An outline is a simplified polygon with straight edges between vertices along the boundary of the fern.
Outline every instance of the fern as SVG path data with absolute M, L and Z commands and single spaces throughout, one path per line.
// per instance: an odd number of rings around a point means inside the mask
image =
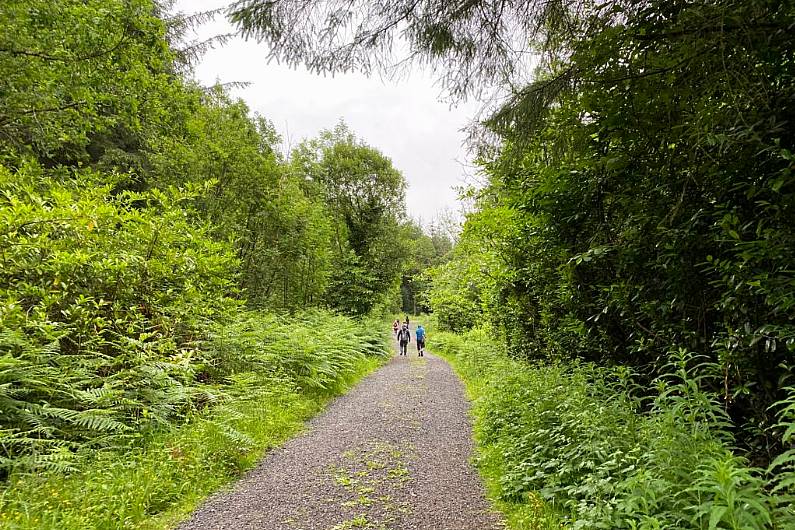
M 778 423 L 773 427 L 781 432 L 781 439 L 787 449 L 772 461 L 767 471 L 771 491 L 776 494 L 777 504 L 775 510 L 776 518 L 785 524 L 795 528 L 795 387 L 788 387 L 783 390 L 789 394 L 787 398 L 772 405 L 771 409 L 777 411 Z

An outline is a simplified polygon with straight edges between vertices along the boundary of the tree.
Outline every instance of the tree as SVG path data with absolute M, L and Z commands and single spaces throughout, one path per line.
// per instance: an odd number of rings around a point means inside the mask
M 430 311 L 429 294 L 432 284 L 431 277 L 426 273 L 431 268 L 440 265 L 446 258 L 452 247 L 452 242 L 432 225 L 429 230 L 430 235 L 416 222 L 409 220 L 402 225 L 398 236 L 403 240 L 407 258 L 402 272 L 401 283 L 401 308 L 403 312 L 416 314 Z
M 0 150 L 5 154 L 38 156 L 50 165 L 94 162 L 106 152 L 96 140 L 101 136 L 117 138 L 125 143 L 139 145 L 141 133 L 150 116 L 155 117 L 162 111 L 164 95 L 175 78 L 171 75 L 174 55 L 162 38 L 166 31 L 160 8 L 149 0 L 122 0 L 77 2 L 66 0 L 44 1 L 8 0 L 0 13 L 0 25 L 8 30 L 0 34 L 0 120 Z M 138 97 L 146 91 L 147 98 Z
M 381 302 L 397 281 L 406 255 L 399 236 L 399 223 L 404 215 L 405 179 L 383 154 L 358 140 L 343 122 L 334 129 L 323 132 L 318 138 L 305 143 L 297 148 L 292 155 L 292 162 L 296 172 L 308 180 L 306 185 L 324 198 L 330 215 L 335 219 L 335 270 L 326 297 L 333 307 L 359 314 L 366 313 Z
M 442 328 L 457 331 L 463 331 L 484 323 L 493 323 L 497 329 L 504 328 L 513 314 L 500 296 L 500 290 L 512 280 L 505 254 L 517 229 L 515 215 L 512 210 L 501 205 L 500 197 L 493 189 L 482 191 L 477 201 L 478 209 L 468 216 L 459 240 L 445 260 L 436 263 L 427 273 L 431 281 L 431 288 L 428 297 L 430 305 Z
M 621 25 L 603 23 L 600 30 L 573 43 L 571 56 L 516 98 L 488 123 L 505 141 L 499 155 L 488 164 L 493 184 L 503 190 L 505 204 L 521 214 L 519 234 L 507 255 L 517 277 L 502 293 L 524 310 L 523 322 L 548 322 L 523 332 L 528 341 L 540 347 L 604 362 L 621 362 L 655 374 L 667 360 L 673 344 L 700 353 L 717 362 L 723 372 L 723 399 L 740 423 L 763 425 L 769 418 L 767 406 L 784 396 L 780 385 L 787 372 L 786 359 L 795 348 L 792 277 L 788 264 L 795 258 L 792 159 L 795 138 L 787 125 L 795 119 L 791 62 L 792 42 L 783 28 L 795 21 L 793 6 L 754 1 L 694 5 L 682 2 L 611 6 L 626 16 Z M 771 449 L 760 430 L 744 439 L 769 457 Z M 551 89 L 575 71 L 577 83 Z M 552 271 L 559 289 L 548 288 Z
M 240 100 L 232 100 L 220 86 L 203 92 L 191 101 L 180 127 L 174 126 L 174 134 L 154 136 L 150 142 L 152 151 L 149 184 L 154 186 L 212 182 L 207 194 L 197 198 L 197 208 L 203 217 L 211 222 L 217 239 L 235 241 L 242 267 L 241 284 L 246 290 L 249 304 L 258 307 L 279 307 L 291 309 L 318 302 L 325 291 L 330 271 L 331 225 L 322 200 L 308 194 L 301 182 L 277 153 L 279 138 L 271 123 L 260 116 L 250 116 L 248 107 Z
M 367 73 L 390 70 L 399 72 L 399 66 L 411 61 L 435 68 L 443 84 L 456 97 L 482 92 L 484 88 L 511 84 L 518 79 L 524 80 L 532 63 L 527 57 L 541 46 L 546 51 L 557 54 L 564 39 L 581 30 L 588 15 L 602 8 L 586 0 L 521 1 L 517 0 L 478 0 L 462 2 L 441 2 L 430 0 L 394 0 L 375 2 L 366 0 L 314 2 L 310 0 L 239 0 L 230 9 L 231 18 L 246 37 L 253 37 L 267 44 L 270 57 L 294 65 L 300 64 L 317 73 L 357 70 Z M 405 57 L 395 57 L 394 52 L 402 47 L 406 49 Z M 396 41 L 402 41 L 403 46 L 396 46 Z
M 187 78 L 186 60 L 205 45 L 198 43 L 180 51 L 178 37 L 191 20 L 166 15 L 170 0 L 34 0 L 27 2 L 8 0 L 0 10 L 0 252 L 0 481 L 14 471 L 67 470 L 98 447 L 136 447 L 149 432 L 183 423 L 186 415 L 221 399 L 229 385 L 241 383 L 247 391 L 268 383 L 296 356 L 244 352 L 220 345 L 226 324 L 238 318 L 245 304 L 276 312 L 326 304 L 332 266 L 341 264 L 349 272 L 343 288 L 367 290 L 357 305 L 339 304 L 351 312 L 367 312 L 396 281 L 387 232 L 396 226 L 404 187 L 402 177 L 381 154 L 357 140 L 334 139 L 317 165 L 330 180 L 313 180 L 277 153 L 280 140 L 273 126 L 219 86 L 206 89 Z M 236 327 L 243 342 L 251 342 L 252 330 L 269 328 L 273 318 L 254 311 Z M 337 362 L 312 350 L 306 364 Z M 232 376 L 242 370 L 248 374 L 242 383 Z M 345 190 L 329 199 L 326 190 Z M 337 368 L 349 367 L 350 355 Z

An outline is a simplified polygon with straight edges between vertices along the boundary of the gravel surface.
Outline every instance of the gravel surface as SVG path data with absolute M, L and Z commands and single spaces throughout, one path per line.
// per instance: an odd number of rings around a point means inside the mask
M 394 356 L 388 364 L 366 378 L 349 393 L 330 404 L 326 411 L 309 422 L 307 431 L 266 456 L 261 463 L 228 491 L 213 496 L 182 525 L 180 529 L 340 530 L 361 528 L 399 530 L 485 530 L 503 528 L 500 517 L 491 511 L 478 475 L 470 463 L 473 446 L 468 411 L 469 406 L 461 383 L 446 362 L 429 354 L 420 359 L 414 350 L 406 357 Z

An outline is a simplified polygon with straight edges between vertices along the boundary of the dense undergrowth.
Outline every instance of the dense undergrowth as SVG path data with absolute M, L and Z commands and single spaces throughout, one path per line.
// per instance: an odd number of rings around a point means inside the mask
M 194 367 L 203 379 L 184 386 L 201 399 L 192 401 L 184 413 L 159 427 L 134 432 L 124 431 L 103 440 L 103 448 L 89 441 L 70 452 L 68 471 L 61 468 L 39 472 L 18 465 L 0 490 L 0 528 L 166 528 L 192 509 L 201 498 L 255 463 L 265 450 L 279 444 L 300 429 L 304 420 L 318 411 L 329 398 L 342 392 L 361 376 L 379 365 L 388 348 L 378 326 L 315 310 L 288 318 L 257 312 L 245 312 L 233 322 L 216 330 L 201 350 L 202 365 Z
M 498 507 L 506 513 L 511 529 L 583 528 L 638 529 L 678 528 L 683 529 L 783 529 L 795 526 L 795 449 L 784 453 L 767 469 L 755 468 L 733 452 L 732 423 L 718 397 L 706 390 L 720 371 L 683 351 L 673 353 L 664 375 L 656 379 L 654 388 L 639 388 L 627 368 L 606 368 L 584 363 L 534 364 L 509 358 L 503 345 L 480 328 L 459 335 L 439 332 L 430 334 L 430 347 L 450 360 L 465 382 L 475 402 L 476 433 L 479 449 L 479 465 Z M 781 437 L 790 445 L 795 439 L 795 390 L 789 401 L 775 405 Z
M 553 360 L 564 359 L 625 366 L 651 380 L 667 372 L 673 350 L 685 349 L 720 365 L 722 376 L 714 386 L 734 422 L 737 447 L 757 465 L 766 466 L 785 450 L 785 443 L 771 434 L 776 420 L 769 407 L 786 398 L 792 385 L 795 348 L 795 155 L 795 94 L 792 29 L 795 25 L 795 3 L 764 0 L 712 0 L 705 2 L 672 0 L 592 2 L 565 0 L 548 10 L 549 1 L 509 3 L 490 26 L 507 33 L 484 41 L 514 43 L 514 25 L 502 23 L 517 18 L 530 27 L 543 28 L 539 45 L 550 54 L 532 79 L 511 86 L 512 97 L 485 122 L 488 130 L 499 139 L 493 149 L 483 148 L 484 187 L 471 193 L 474 203 L 450 261 L 434 271 L 430 306 L 446 329 L 458 331 L 487 320 L 508 343 L 514 356 Z M 536 25 L 542 12 L 550 19 Z M 448 31 L 462 31 L 454 23 Z
M 45 174 L 39 166 L 31 165 L 13 173 L 0 166 L 0 240 L 2 247 L 0 277 L 0 478 L 17 469 L 69 470 L 77 450 L 88 445 L 97 449 L 176 420 L 196 403 L 210 400 L 196 383 L 204 353 L 199 341 L 205 339 L 214 322 L 228 320 L 241 305 L 235 297 L 234 270 L 236 263 L 231 247 L 208 237 L 208 225 L 189 222 L 188 211 L 180 207 L 191 195 L 177 190 L 125 193 L 109 199 L 111 189 L 93 172 Z
M 199 184 L 134 192 L 115 187 L 124 177 L 83 169 L 47 169 L 32 161 L 12 170 L 0 164 L 0 366 L 0 528 L 94 528 L 161 527 L 257 460 L 264 450 L 284 441 L 330 397 L 340 393 L 358 376 L 375 367 L 388 349 L 378 324 L 317 309 L 286 316 L 246 308 L 246 291 L 239 286 L 240 260 L 233 241 L 217 237 L 214 225 L 201 216 L 195 199 L 208 188 Z

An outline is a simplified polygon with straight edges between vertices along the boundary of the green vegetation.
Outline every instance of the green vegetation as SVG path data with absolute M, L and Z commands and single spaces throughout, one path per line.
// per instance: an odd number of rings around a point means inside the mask
M 341 124 L 283 155 L 275 128 L 222 87 L 200 87 L 191 78 L 191 63 L 206 45 L 184 44 L 183 34 L 212 15 L 189 17 L 170 14 L 170 3 L 153 0 L 9 0 L 0 12 L 0 155 L 0 526 L 15 528 L 81 528 L 164 527 L 301 427 L 302 422 L 364 373 L 378 365 L 389 348 L 369 314 L 399 305 L 398 286 L 407 261 L 397 252 L 410 244 L 403 227 L 409 225 L 401 202 L 406 182 L 388 159 Z
M 518 357 L 582 359 L 631 367 L 649 380 L 663 372 L 671 353 L 683 348 L 718 363 L 724 375 L 716 388 L 738 428 L 738 442 L 759 462 L 771 461 L 782 449 L 768 406 L 786 397 L 795 349 L 793 261 L 793 218 L 792 128 L 780 126 L 792 118 L 790 53 L 792 41 L 783 37 L 794 16 L 793 9 L 753 2 L 655 3 L 643 8 L 618 3 L 582 23 L 590 26 L 571 43 L 571 56 L 553 65 L 486 124 L 503 140 L 501 148 L 483 161 L 490 183 L 477 193 L 478 207 L 464 228 L 460 257 L 438 271 L 440 291 L 431 295 L 463 314 L 456 319 L 467 323 L 492 321 Z M 712 31 L 713 24 L 733 27 L 731 31 Z M 761 19 L 772 29 L 761 31 Z
M 72 527 L 163 524 L 300 427 L 300 421 L 370 366 L 384 348 L 373 327 L 326 310 L 362 317 L 397 310 L 433 310 L 441 332 L 429 336 L 453 361 L 476 397 L 482 466 L 493 494 L 517 528 L 787 528 L 795 525 L 795 398 L 792 357 L 795 352 L 795 94 L 792 29 L 795 25 L 795 3 L 768 0 L 646 1 L 412 2 L 241 0 L 229 11 L 242 32 L 268 42 L 271 56 L 321 72 L 385 68 L 396 31 L 408 42 L 409 59 L 432 66 L 455 98 L 495 89 L 507 97 L 474 132 L 485 185 L 465 192 L 473 205 L 454 249 L 437 225 L 426 235 L 402 210 L 406 182 L 388 158 L 341 124 L 283 154 L 276 129 L 221 87 L 203 88 L 190 79 L 191 61 L 204 46 L 182 43 L 185 31 L 209 15 L 188 18 L 169 14 L 169 2 L 154 0 L 5 0 L 0 18 L 0 167 L 0 516 L 4 525 Z M 214 477 L 188 480 L 209 467 Z M 525 76 L 530 53 L 535 73 Z
M 472 331 L 448 351 L 464 350 L 460 370 L 482 394 L 480 435 L 487 461 L 485 470 L 498 484 L 497 494 L 511 511 L 530 509 L 526 524 L 555 524 L 555 514 L 566 524 L 586 528 L 790 528 L 793 524 L 793 355 L 795 351 L 795 127 L 792 29 L 795 22 L 795 3 L 764 0 L 653 1 L 406 2 L 306 2 L 243 0 L 235 5 L 232 16 L 243 32 L 268 42 L 271 56 L 321 72 L 351 69 L 388 70 L 397 33 L 408 42 L 405 60 L 432 67 L 455 98 L 495 89 L 501 102 L 473 132 L 485 185 L 466 192 L 473 205 L 452 254 L 430 270 L 428 299 L 441 329 L 464 332 L 484 326 L 495 341 L 481 348 L 503 354 L 479 358 L 471 349 L 480 331 Z
M 343 453 L 344 459 L 340 465 L 329 466 L 328 473 L 333 476 L 335 484 L 345 492 L 346 500 L 340 503 L 337 515 L 344 519 L 333 528 L 356 528 L 358 523 L 363 528 L 387 529 L 403 514 L 411 511 L 411 503 L 400 495 L 395 495 L 395 489 L 410 480 L 410 473 L 405 460 L 404 450 L 390 443 L 371 441 L 365 445 L 353 448 Z
M 233 298 L 235 262 L 231 247 L 210 240 L 204 227 L 190 224 L 180 204 L 191 196 L 175 190 L 120 194 L 107 202 L 111 187 L 87 171 L 60 179 L 45 176 L 40 167 L 25 166 L 13 174 L 0 168 L 0 228 L 3 248 L 0 293 L 1 330 L 0 395 L 2 425 L 0 463 L 3 473 L 18 468 L 70 469 L 75 450 L 85 442 L 97 447 L 113 443 L 114 439 L 167 424 L 182 416 L 203 393 L 194 383 L 204 356 L 198 342 L 215 319 L 226 318 L 241 305 Z M 130 208 L 133 202 L 150 203 L 148 208 Z
M 4 528 L 169 528 L 207 495 L 256 463 L 265 450 L 278 445 L 302 428 L 303 421 L 318 411 L 329 398 L 339 394 L 384 360 L 388 347 L 384 335 L 372 331 L 380 326 L 322 312 L 311 312 L 288 318 L 250 312 L 235 322 L 218 330 L 210 341 L 205 358 L 208 376 L 216 383 L 202 385 L 205 404 L 183 415 L 174 427 L 114 439 L 114 446 L 97 452 L 92 445 L 83 445 L 73 457 L 81 459 L 75 470 L 67 475 L 56 470 L 33 475 L 13 472 L 0 492 L 0 525 Z
M 708 390 L 712 378 L 720 378 L 719 367 L 680 351 L 651 389 L 638 387 L 627 368 L 604 368 L 585 363 L 533 364 L 509 358 L 506 348 L 481 328 L 459 335 L 443 332 L 431 334 L 431 346 L 451 361 L 475 401 L 476 435 L 479 447 L 478 462 L 492 496 L 514 529 L 588 528 L 683 529 L 719 528 L 734 529 L 791 528 L 795 521 L 788 485 L 795 481 L 792 453 L 766 470 L 756 468 L 732 452 L 732 424 L 718 396 Z M 789 410 L 779 414 L 779 421 L 792 421 L 793 400 L 789 400 Z

